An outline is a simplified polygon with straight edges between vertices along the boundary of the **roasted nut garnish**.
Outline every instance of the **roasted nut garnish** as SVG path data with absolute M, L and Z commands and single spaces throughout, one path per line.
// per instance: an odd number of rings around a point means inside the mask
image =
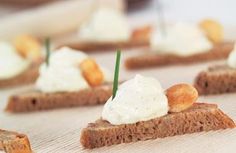
M 80 66 L 82 73 L 82 74 L 90 86 L 94 87 L 95 86 L 101 85 L 102 84 L 104 80 L 104 76 L 103 73 L 95 61 L 96 60 L 90 59 L 92 58 L 89 58 L 85 59 L 85 60 L 81 62 Z
M 196 89 L 192 86 L 187 84 L 178 84 L 171 87 L 166 90 L 166 95 L 168 99 L 169 108 L 169 112 L 180 112 L 192 106 L 193 103 L 196 102 L 196 101 L 198 97 L 198 93 Z
M 206 19 L 202 21 L 199 24 L 200 28 L 204 31 L 209 40 L 210 40 L 214 43 L 217 43 L 222 41 L 223 39 L 223 35 L 224 35 L 223 31 L 223 27 L 222 26 L 219 22 L 209 19 Z
M 152 27 L 148 25 L 149 26 L 145 26 L 134 30 L 132 34 L 132 39 L 139 41 L 143 41 L 148 40 L 150 39 L 150 35 L 152 30 Z
M 25 58 L 32 59 L 30 60 L 35 60 L 39 58 L 40 58 L 41 54 L 41 47 L 39 41 L 33 37 L 28 35 L 22 35 L 15 37 L 15 39 L 13 40 L 14 46 L 15 46 L 17 51 Z

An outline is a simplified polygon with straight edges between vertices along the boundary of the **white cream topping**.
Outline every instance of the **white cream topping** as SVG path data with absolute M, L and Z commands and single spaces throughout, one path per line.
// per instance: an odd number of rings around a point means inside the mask
M 91 17 L 87 22 L 83 23 L 79 30 L 78 34 L 80 38 L 84 41 L 107 42 L 119 42 L 128 41 L 130 37 L 131 33 L 130 28 L 126 20 L 126 19 L 125 15 L 118 11 L 118 10 L 110 8 L 101 8 L 99 9 L 93 13 Z
M 236 68 L 236 44 L 235 42 L 234 48 L 231 52 L 227 60 L 227 62 L 228 66 L 232 68 Z
M 136 75 L 133 79 L 127 81 L 120 85 L 116 95 L 112 101 L 112 97 L 108 100 L 104 106 L 102 114 L 103 119 L 108 121 L 112 124 L 116 125 L 123 124 L 135 123 L 139 121 L 144 121 L 148 120 L 168 114 L 168 101 L 166 96 L 160 84 L 156 79 L 149 77 L 145 77 L 140 75 Z
M 40 75 L 36 82 L 36 88 L 44 92 L 51 92 L 74 91 L 78 91 L 84 89 L 89 88 L 89 86 L 84 77 L 83 77 L 80 69 L 79 66 L 82 61 L 88 57 L 85 53 L 78 51 L 76 51 L 66 47 L 64 47 L 59 50 L 54 52 L 50 58 L 49 65 L 48 67 L 45 63 L 41 65 L 40 70 Z M 104 73 L 105 81 L 109 81 L 111 80 L 106 80 L 108 77 L 106 76 L 108 72 Z
M 177 23 L 173 25 L 168 25 L 166 28 L 166 34 L 163 36 L 160 31 L 161 30 L 156 30 L 152 35 L 150 41 L 151 47 L 153 52 L 159 53 L 162 54 L 172 54 L 182 56 L 187 56 L 199 53 L 201 53 L 209 51 L 213 47 L 212 43 L 208 40 L 204 33 L 197 25 L 193 25 L 184 23 Z
M 11 78 L 22 73 L 29 67 L 30 63 L 31 62 L 25 59 L 19 55 L 14 47 L 10 44 L 6 42 L 0 42 L 0 79 L 6 79 Z

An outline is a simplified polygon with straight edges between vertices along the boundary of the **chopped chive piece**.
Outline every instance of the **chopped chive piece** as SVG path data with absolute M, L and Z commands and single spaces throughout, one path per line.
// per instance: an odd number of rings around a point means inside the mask
M 45 41 L 46 57 L 46 65 L 49 66 L 50 54 L 50 38 L 46 38 Z
M 120 62 L 121 52 L 119 48 L 116 53 L 116 59 L 115 70 L 113 84 L 113 92 L 112 99 L 114 99 L 115 98 L 118 87 L 119 76 L 119 72 Z

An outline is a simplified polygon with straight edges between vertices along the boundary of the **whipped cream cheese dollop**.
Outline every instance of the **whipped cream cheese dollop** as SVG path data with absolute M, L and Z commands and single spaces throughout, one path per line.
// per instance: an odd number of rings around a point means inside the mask
M 144 121 L 148 120 L 168 114 L 168 101 L 166 96 L 160 84 L 156 79 L 149 77 L 145 77 L 140 75 L 136 75 L 133 79 L 127 81 L 120 85 L 115 97 L 112 101 L 112 97 L 108 100 L 104 106 L 102 114 L 103 119 L 108 121 L 112 124 L 116 125 L 123 124 L 135 123 L 140 121 Z
M 227 58 L 227 63 L 229 67 L 234 68 L 236 69 L 236 44 L 235 42 L 234 48 L 229 55 L 228 60 Z
M 31 62 L 26 59 L 25 59 L 22 57 L 21 56 L 11 44 L 6 42 L 0 42 L 0 79 L 6 79 L 11 78 L 18 75 L 22 73 L 29 67 L 30 63 Z
M 88 83 L 86 81 L 84 77 L 83 77 L 79 66 L 81 62 L 87 58 L 89 57 L 84 53 L 80 51 L 73 50 L 67 47 L 63 47 L 57 51 L 54 51 L 50 57 L 49 64 L 49 66 L 46 65 L 46 63 L 42 64 L 40 68 L 40 75 L 36 82 L 36 88 L 44 92 L 59 92 L 68 91 L 66 92 L 74 91 L 78 91 L 82 89 L 85 89 L 90 87 Z M 107 71 L 103 73 L 105 80 L 106 81 L 110 81 L 107 76 Z M 103 72 L 104 69 L 101 68 Z
M 126 19 L 125 15 L 115 9 L 102 7 L 103 8 L 100 8 L 92 14 L 91 18 L 86 22 L 82 24 L 78 32 L 78 34 L 79 38 L 83 41 L 102 42 L 121 42 L 128 41 L 130 37 L 131 33 L 130 28 Z
M 208 39 L 204 33 L 197 25 L 193 25 L 184 23 L 175 23 L 177 24 L 169 25 L 167 26 L 165 35 L 161 35 L 163 34 L 158 30 L 154 31 L 154 32 L 151 36 L 150 42 L 152 51 L 157 53 L 164 54 L 172 54 L 182 56 L 189 56 L 194 54 L 206 52 L 212 49 L 213 45 Z

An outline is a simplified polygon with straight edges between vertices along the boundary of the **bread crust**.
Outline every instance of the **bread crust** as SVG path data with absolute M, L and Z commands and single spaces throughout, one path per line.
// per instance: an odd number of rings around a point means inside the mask
M 109 99 L 112 94 L 112 89 L 110 85 L 102 85 L 102 86 L 86 89 L 80 91 L 72 92 L 63 92 L 49 93 L 45 93 L 38 91 L 30 91 L 11 96 L 9 98 L 8 103 L 5 109 L 6 111 L 14 113 L 25 112 L 36 111 L 54 109 L 59 108 L 78 107 L 76 106 L 94 105 L 103 104 Z
M 0 79 L 0 89 L 8 88 L 13 87 L 24 85 L 30 84 L 35 82 L 39 75 L 39 67 L 42 62 L 42 60 L 36 62 L 31 64 L 29 68 L 22 73 L 14 77 L 7 79 Z
M 195 88 L 197 89 L 199 94 L 202 95 L 216 94 L 227 93 L 236 92 L 236 70 L 226 65 L 216 65 L 210 67 L 206 70 L 205 71 L 201 71 L 196 77 L 194 83 Z
M 29 140 L 27 136 L 26 135 L 15 132 L 3 130 L 0 129 L 0 150 L 4 150 L 7 153 L 32 153 L 32 152 Z
M 78 42 L 74 42 L 62 44 L 57 47 L 59 48 L 65 46 L 78 50 L 81 50 L 85 52 L 89 52 L 104 51 L 120 49 L 126 49 L 138 47 L 144 47 L 149 45 L 150 34 L 152 30 L 152 28 L 149 24 L 148 26 L 141 27 L 133 30 L 132 35 L 129 41 L 125 42 L 81 42 L 83 41 Z
M 208 52 L 196 54 L 194 55 L 184 57 L 175 55 L 161 55 L 157 54 L 147 53 L 133 57 L 130 57 L 125 60 L 125 65 L 127 69 L 138 69 L 154 67 L 158 67 L 172 65 L 190 64 L 216 60 L 218 60 L 227 58 L 229 54 L 232 50 L 234 45 L 233 42 L 223 42 L 221 43 L 215 44 L 212 50 Z
M 83 52 L 91 52 L 106 51 L 113 50 L 113 51 L 117 49 L 126 49 L 138 47 L 143 47 L 148 46 L 149 42 L 147 41 L 131 40 L 127 42 L 121 42 L 111 43 L 113 42 L 108 43 L 104 43 L 88 42 L 77 42 L 65 44 L 59 46 L 58 48 L 62 47 L 63 46 L 67 46 L 73 49 L 85 51 Z
M 235 128 L 235 122 L 231 119 L 213 104 L 195 103 L 192 107 L 184 111 L 176 113 L 170 113 L 164 116 L 146 121 L 142 121 L 132 124 L 113 125 L 108 122 L 104 120 L 100 119 L 94 123 L 90 123 L 87 127 L 82 130 L 81 135 L 80 141 L 83 147 L 89 149 L 118 144 L 123 143 L 137 142 L 135 141 L 154 139 L 186 134 L 204 131 L 216 130 L 230 128 Z

